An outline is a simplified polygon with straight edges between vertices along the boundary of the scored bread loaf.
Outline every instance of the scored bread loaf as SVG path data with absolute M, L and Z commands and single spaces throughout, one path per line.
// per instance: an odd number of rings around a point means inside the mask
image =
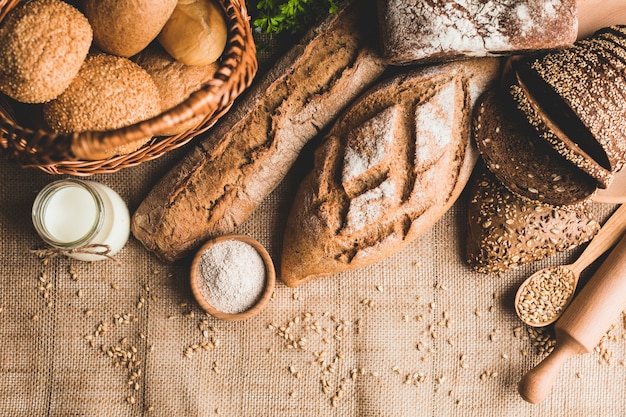
M 570 46 L 577 38 L 577 25 L 576 2 L 572 0 L 494 0 L 490 1 L 480 0 L 378 0 L 379 22 L 384 57 L 392 64 L 412 64 L 470 56 L 502 55 Z
M 314 167 L 300 185 L 286 224 L 281 262 L 281 279 L 287 285 L 293 287 L 315 278 L 368 265 L 383 259 L 407 245 L 431 227 L 456 200 L 469 178 L 477 157 L 471 138 L 471 109 L 478 96 L 497 76 L 500 66 L 499 59 L 483 58 L 424 68 L 400 74 L 380 83 L 360 97 L 334 124 L 315 153 Z
M 505 187 L 484 167 L 478 167 L 469 185 L 468 230 L 466 245 L 466 259 L 469 265 L 478 272 L 487 273 L 502 273 L 525 264 L 536 261 L 580 245 L 592 239 L 599 230 L 599 224 L 587 206 L 581 206 L 568 210 L 530 201 L 513 194 Z
M 373 23 L 369 18 L 372 14 L 367 2 L 352 2 L 314 28 L 284 56 L 236 102 L 234 106 L 170 172 L 158 182 L 133 214 L 131 231 L 142 244 L 163 260 L 174 261 L 189 254 L 209 237 L 231 232 L 249 216 L 284 177 L 295 161 L 304 145 L 337 116 L 346 105 L 383 73 L 385 64 L 375 46 L 376 39 L 369 29 Z

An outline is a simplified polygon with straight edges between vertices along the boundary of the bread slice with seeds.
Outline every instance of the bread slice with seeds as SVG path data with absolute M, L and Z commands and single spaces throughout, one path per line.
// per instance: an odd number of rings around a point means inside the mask
M 611 172 L 620 170 L 626 161 L 626 120 L 623 103 L 626 98 L 626 79 L 624 75 L 626 67 L 615 48 L 607 49 L 595 37 L 578 41 L 573 47 L 529 59 L 515 61 L 514 69 L 522 86 L 526 91 L 525 96 L 541 97 L 541 106 L 543 111 L 538 112 L 539 116 L 551 119 L 564 133 L 573 142 L 589 156 L 590 162 L 595 162 Z M 598 177 L 597 170 L 591 174 L 599 179 L 600 186 L 607 187 L 612 177 Z M 562 154 L 571 160 L 576 151 Z
M 518 111 L 510 95 L 505 91 L 494 88 L 484 93 L 476 107 L 473 126 L 476 144 L 487 167 L 510 191 L 526 199 L 555 206 L 572 206 L 589 202 L 597 190 L 597 181 L 589 175 L 564 158 L 538 136 L 536 130 L 528 122 L 522 112 Z
M 470 200 L 468 210 L 468 234 L 465 247 L 467 263 L 475 270 L 482 273 L 501 273 L 528 263 L 539 260 L 578 246 L 592 239 L 599 230 L 599 225 L 587 206 L 578 207 L 570 210 L 528 201 L 512 193 L 505 187 L 484 167 L 478 166 L 475 175 L 469 185 Z

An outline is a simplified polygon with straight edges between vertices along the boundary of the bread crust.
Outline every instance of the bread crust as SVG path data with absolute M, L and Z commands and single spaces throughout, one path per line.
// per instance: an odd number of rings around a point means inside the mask
M 578 23 L 575 0 L 530 0 L 521 2 L 516 0 L 468 0 L 462 1 L 436 0 L 432 1 L 414 0 L 378 0 L 379 20 L 384 56 L 390 63 L 402 65 L 454 59 L 464 57 L 503 55 L 571 46 L 578 34 Z
M 414 70 L 397 75 L 379 84 L 360 97 L 335 123 L 316 152 L 314 169 L 300 185 L 286 224 L 281 262 L 281 280 L 291 288 L 313 279 L 346 270 L 361 268 L 384 259 L 407 245 L 428 230 L 455 202 L 469 178 L 478 156 L 471 139 L 471 110 L 477 97 L 499 74 L 500 60 L 483 58 Z
M 334 14 L 312 30 L 284 56 L 236 102 L 232 109 L 208 132 L 207 136 L 154 187 L 134 213 L 132 223 L 133 235 L 160 258 L 166 261 L 174 261 L 187 255 L 210 237 L 229 232 L 244 221 L 269 193 L 279 184 L 295 161 L 304 145 L 337 116 L 345 106 L 384 72 L 385 64 L 375 46 L 375 39 L 370 32 L 370 23 L 366 18 L 370 9 L 354 3 Z

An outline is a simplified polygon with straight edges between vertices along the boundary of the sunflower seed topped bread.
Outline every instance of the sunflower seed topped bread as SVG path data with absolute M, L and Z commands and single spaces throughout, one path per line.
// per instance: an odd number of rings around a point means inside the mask
M 379 22 L 384 56 L 392 64 L 406 64 L 473 56 L 499 55 L 558 48 L 569 46 L 576 40 L 578 24 L 575 0 L 529 0 L 525 1 L 511 0 L 436 0 L 432 1 L 414 0 L 378 0 Z
M 487 167 L 509 190 L 526 199 L 556 206 L 583 204 L 590 201 L 597 188 L 597 181 L 564 158 L 538 136 L 534 128 L 527 120 L 523 113 L 519 111 L 506 91 L 494 88 L 484 93 L 476 107 L 473 126 L 477 147 Z
M 487 273 L 501 273 L 528 263 L 533 262 L 580 245 L 592 239 L 599 230 L 599 225 L 586 206 L 568 210 L 530 201 L 519 197 L 508 190 L 486 169 L 478 168 L 470 183 L 469 191 L 470 199 L 468 211 L 468 235 L 466 243 L 466 258 L 469 265 L 478 272 Z
M 79 70 L 89 50 L 92 40 L 92 29 L 84 15 L 75 8 L 60 0 L 35 0 L 28 2 L 24 2 L 10 11 L 0 23 L 0 91 L 18 101 L 26 103 L 41 103 L 54 99 L 66 89 Z
M 132 231 L 136 238 L 163 260 L 173 261 L 189 254 L 210 237 L 230 232 L 245 220 L 283 179 L 297 158 L 302 148 L 339 114 L 348 103 L 381 76 L 386 66 L 375 46 L 375 38 L 371 32 L 370 10 L 360 1 L 350 3 L 310 31 L 237 101 L 233 107 L 189 153 L 159 181 L 133 214 Z
M 431 227 L 455 201 L 468 180 L 477 156 L 470 137 L 471 109 L 477 97 L 498 75 L 500 63 L 497 59 L 482 58 L 420 69 L 397 75 L 380 83 L 356 100 L 334 124 L 315 153 L 314 168 L 300 185 L 287 220 L 281 262 L 281 278 L 286 285 L 293 287 L 315 278 L 372 264 L 403 248 Z

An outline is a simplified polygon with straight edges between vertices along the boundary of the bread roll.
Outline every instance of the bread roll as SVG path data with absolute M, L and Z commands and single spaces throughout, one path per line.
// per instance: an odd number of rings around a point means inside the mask
M 432 67 L 398 75 L 378 85 L 360 97 L 335 123 L 316 152 L 314 169 L 300 185 L 287 220 L 281 260 L 281 279 L 287 285 L 293 287 L 312 279 L 347 270 L 360 268 L 381 260 L 406 246 L 428 230 L 454 203 L 470 177 L 477 155 L 471 139 L 471 114 L 473 105 L 481 91 L 488 87 L 499 73 L 499 60 L 485 58 Z
M 571 46 L 577 37 L 576 0 L 529 0 L 525 1 L 499 0 L 488 1 L 482 0 L 435 0 L 431 1 L 415 0 L 378 0 L 380 28 L 384 57 L 394 64 L 410 64 L 452 59 L 461 57 L 510 54 Z
M 206 65 L 187 65 L 183 64 L 172 57 L 158 45 L 150 45 L 132 59 L 149 74 L 155 83 L 160 95 L 163 111 L 167 110 L 184 101 L 194 92 L 198 90 L 207 82 L 212 79 L 218 67 L 216 62 Z M 172 127 L 160 133 L 164 136 L 176 135 L 197 125 L 203 120 L 204 116 L 199 116 L 188 121 Z
M 296 160 L 302 148 L 336 117 L 346 105 L 382 74 L 385 68 L 382 58 L 372 46 L 375 41 L 369 31 L 368 9 L 354 4 L 341 10 L 314 28 L 290 50 L 234 104 L 232 108 L 207 134 L 198 145 L 177 164 L 151 191 L 133 214 L 131 227 L 134 236 L 161 259 L 171 262 L 190 254 L 210 237 L 230 232 L 245 220 L 280 182 Z
M 91 130 L 98 131 L 116 129 L 154 116 L 161 112 L 160 98 L 157 88 L 148 74 L 140 67 L 126 58 L 105 54 L 95 54 L 88 57 L 78 74 L 67 89 L 56 99 L 43 105 L 44 118 L 52 130 L 61 133 L 81 132 Z M 93 155 L 93 159 L 101 159 L 115 155 L 127 153 L 135 150 L 151 138 L 145 137 L 121 147 L 108 150 L 104 154 Z
M 580 245 L 592 239 L 599 230 L 600 226 L 587 206 L 579 206 L 573 209 L 557 208 L 523 199 L 508 190 L 489 172 L 482 166 L 477 171 L 470 184 L 469 190 L 470 200 L 468 211 L 468 234 L 466 244 L 466 258 L 469 265 L 478 272 L 487 273 L 501 273 L 528 263 L 533 262 Z
M 35 0 L 29 2 L 25 2 L 10 11 L 0 24 L 0 91 L 18 101 L 26 103 L 42 103 L 53 99 L 64 91 L 78 72 L 89 50 L 92 39 L 92 30 L 86 18 L 75 8 L 59 0 Z
M 217 0 L 179 0 L 177 6 L 159 34 L 158 39 L 160 43 L 170 55 L 179 61 L 187 65 L 208 65 L 216 61 L 221 55 L 224 50 L 227 40 L 227 28 L 223 13 Z
M 115 55 L 126 57 L 131 57 L 146 47 L 151 41 L 155 39 L 171 15 L 177 4 L 177 0 L 84 0 L 82 6 L 83 10 L 93 28 L 95 45 L 103 51 Z

